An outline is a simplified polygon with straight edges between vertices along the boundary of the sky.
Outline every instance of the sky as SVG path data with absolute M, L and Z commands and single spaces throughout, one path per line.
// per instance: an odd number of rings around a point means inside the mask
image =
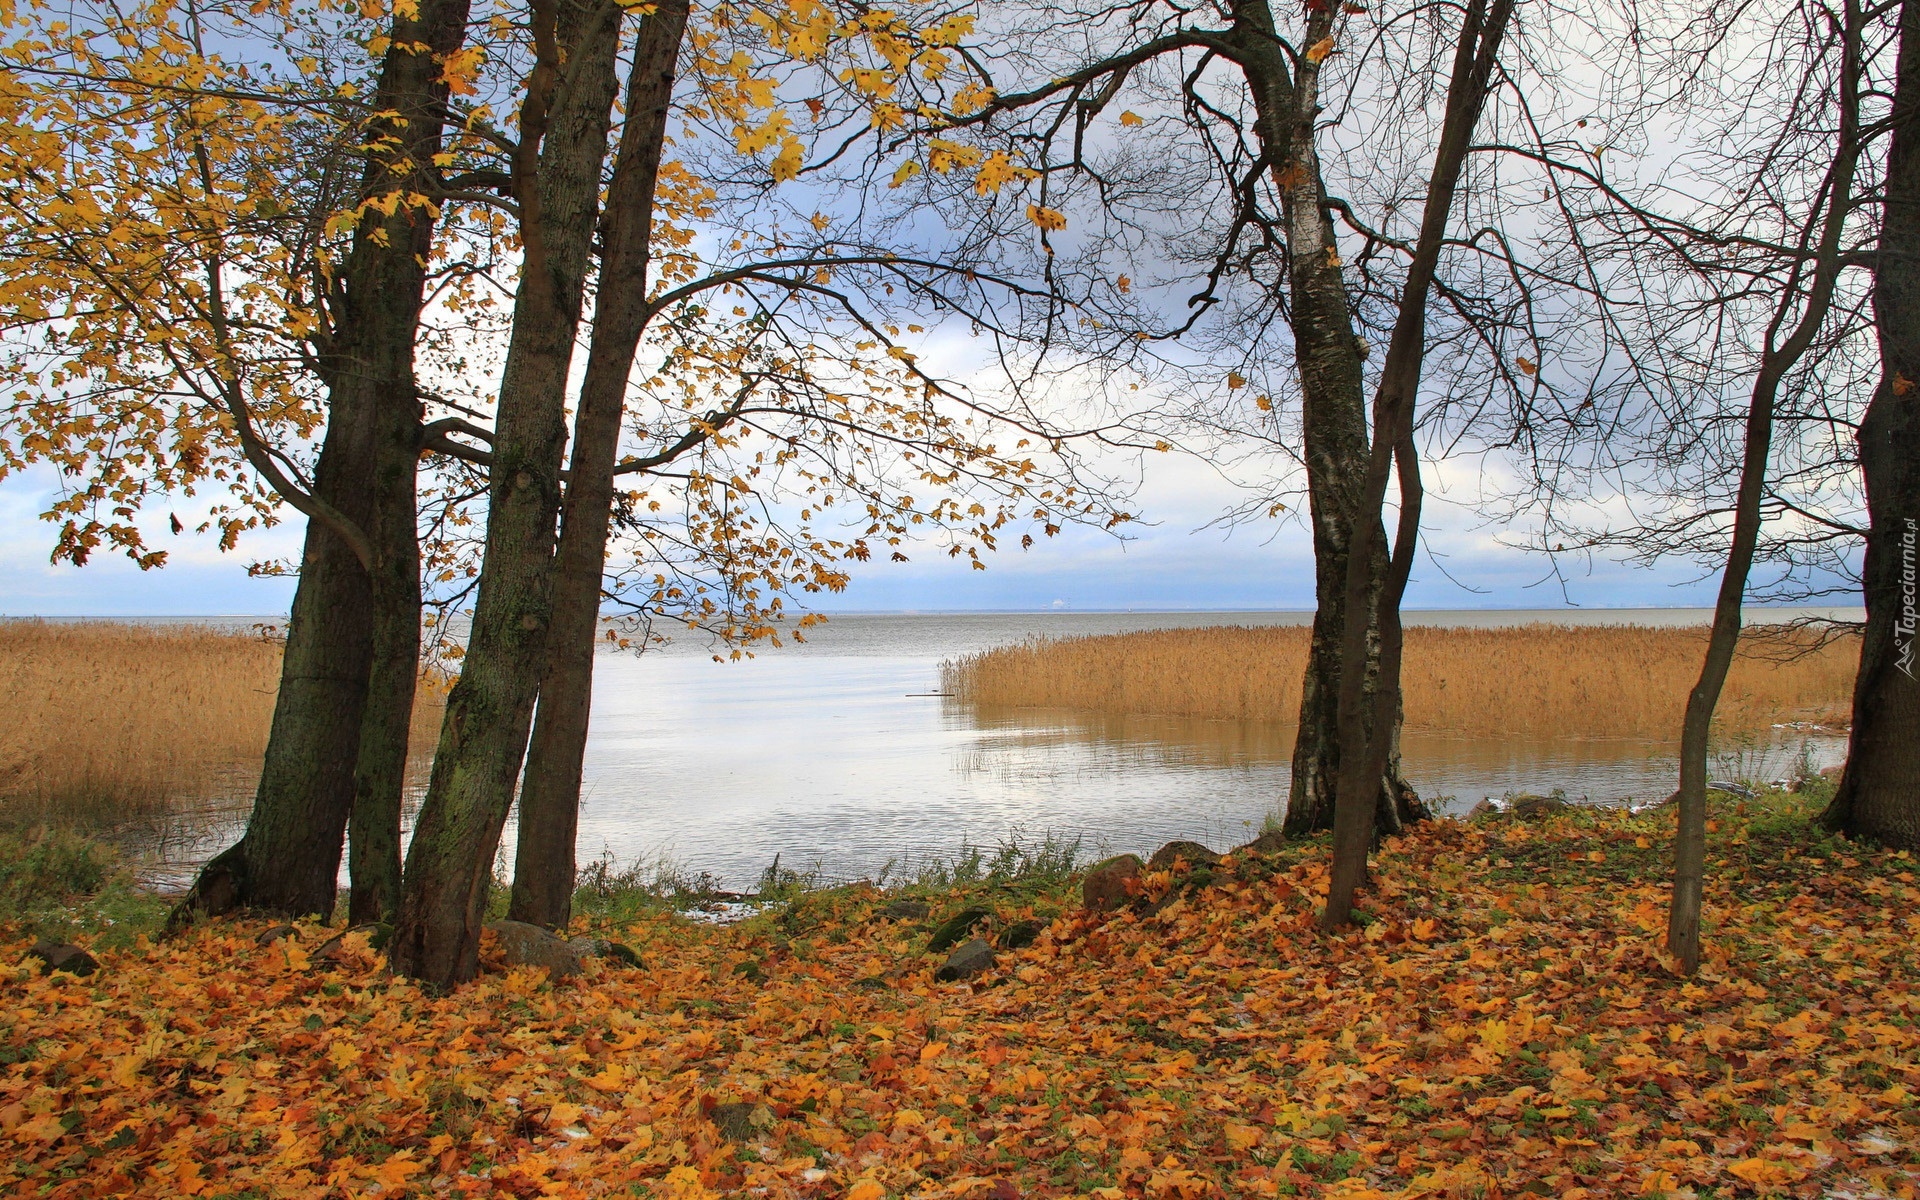
M 1013 544 L 987 556 L 988 570 L 971 570 L 930 547 L 908 548 L 910 562 L 864 564 L 846 593 L 819 600 L 822 612 L 899 611 L 1305 610 L 1313 607 L 1311 538 L 1298 520 L 1230 531 L 1205 527 L 1238 497 L 1204 464 L 1172 454 L 1150 460 L 1136 507 L 1144 518 L 1125 539 L 1074 527 L 1023 552 Z M 212 535 L 169 534 L 166 509 L 157 509 L 146 518 L 154 544 L 170 551 L 167 566 L 144 572 L 122 557 L 101 553 L 85 568 L 48 563 L 55 527 L 38 518 L 48 505 L 50 476 L 27 474 L 0 483 L 0 616 L 284 616 L 292 599 L 292 579 L 249 577 L 249 563 L 296 556 L 304 526 L 297 513 L 277 528 L 252 534 L 233 552 L 221 553 Z M 1711 604 L 1714 582 L 1693 565 L 1678 562 L 1649 570 L 1606 561 L 1562 560 L 1564 581 L 1552 580 L 1546 559 L 1506 546 L 1473 515 L 1442 503 L 1430 503 L 1427 533 L 1406 606 L 1427 609 L 1693 607 Z

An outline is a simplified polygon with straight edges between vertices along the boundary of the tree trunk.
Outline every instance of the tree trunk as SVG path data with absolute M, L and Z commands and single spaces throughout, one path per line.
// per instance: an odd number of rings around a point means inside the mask
M 417 524 L 417 475 L 420 409 L 416 401 L 385 404 L 375 455 L 372 515 L 367 529 L 373 553 L 371 576 L 372 624 L 371 662 L 361 729 L 349 842 L 349 922 L 391 921 L 399 903 L 401 879 L 401 813 L 412 712 L 419 676 L 421 599 L 420 561 Z
M 343 836 L 355 802 L 357 765 L 375 637 L 373 587 L 368 574 L 347 544 L 317 521 L 309 524 L 269 741 L 247 830 L 240 841 L 207 864 L 169 923 L 177 925 L 195 915 L 248 907 L 291 915 L 330 915 L 335 902 Z M 413 343 L 424 298 L 424 251 L 430 244 L 435 219 L 423 206 L 397 205 L 390 214 L 371 209 L 357 229 L 343 272 L 343 295 L 322 359 L 322 376 L 329 389 L 329 422 L 315 471 L 314 494 L 365 530 L 374 517 L 382 438 L 400 410 L 414 414 Z M 397 47 L 430 46 L 430 55 L 397 48 L 387 54 L 372 104 L 399 117 L 375 123 L 361 197 L 431 190 L 422 179 L 441 143 L 447 88 L 441 77 L 443 60 L 464 41 L 470 0 L 427 0 L 414 18 L 395 17 L 392 38 Z
M 519 831 L 509 917 L 558 930 L 570 920 L 581 775 L 588 729 L 600 600 L 625 397 L 639 340 L 650 317 L 648 274 L 654 191 L 664 145 L 675 71 L 689 12 L 688 0 L 663 0 L 640 28 L 627 89 L 626 118 L 602 224 L 605 240 L 588 362 L 575 421 L 575 436 L 555 564 L 545 663 L 519 804 Z
M 1305 673 L 1284 831 L 1292 837 L 1332 827 L 1339 761 L 1336 722 L 1340 672 L 1339 632 L 1345 627 L 1344 584 L 1368 450 L 1361 345 L 1353 329 L 1337 241 L 1314 140 L 1319 66 L 1301 59 L 1295 79 L 1275 39 L 1275 25 L 1266 0 L 1240 0 L 1233 7 L 1242 60 L 1258 116 L 1256 131 L 1281 194 L 1289 246 L 1289 315 L 1302 391 L 1303 434 L 1315 552 L 1316 610 L 1308 666 Z M 1400 773 L 1397 753 L 1381 777 L 1378 804 L 1384 828 L 1395 830 L 1430 814 Z M 1302 44 L 1311 44 L 1331 35 L 1336 15 L 1331 4 L 1311 11 Z M 1385 575 L 1387 560 L 1383 533 L 1370 563 L 1376 581 Z M 1376 641 L 1366 671 L 1369 695 L 1379 676 Z M 1392 739 L 1397 748 L 1398 715 Z
M 613 2 L 560 8 L 551 0 L 535 6 L 535 35 L 541 47 L 522 110 L 523 156 L 515 165 L 516 195 L 522 206 L 523 267 L 494 429 L 486 542 L 473 623 L 460 678 L 451 693 L 429 785 L 407 857 L 401 904 L 389 953 L 394 970 L 444 988 L 473 978 L 491 866 L 522 764 L 545 648 L 565 424 L 565 389 L 579 319 L 617 77 L 615 66 L 623 9 Z M 562 72 L 557 45 L 572 49 Z
M 1310 472 L 1309 486 L 1315 533 L 1316 610 L 1301 703 L 1283 831 L 1292 838 L 1332 829 L 1339 772 L 1337 713 L 1340 673 L 1340 641 L 1345 619 L 1344 576 L 1348 557 L 1331 545 L 1346 546 L 1350 527 L 1340 521 L 1331 497 L 1320 494 L 1334 487 L 1316 488 Z M 1377 829 L 1386 834 L 1399 833 L 1412 823 L 1431 817 L 1430 809 L 1403 776 L 1400 752 L 1400 720 L 1397 716 L 1388 724 L 1389 758 L 1382 775 L 1376 810 Z M 1365 692 L 1370 704 L 1383 674 L 1377 620 L 1370 630 Z M 1373 573 L 1383 580 L 1389 567 L 1382 533 Z M 1328 548 L 1322 551 L 1322 512 L 1327 513 L 1327 524 L 1340 524 L 1337 542 L 1329 535 Z
M 1323 928 L 1332 931 L 1351 922 L 1353 897 L 1367 877 L 1367 857 L 1376 822 L 1376 803 L 1354 801 L 1355 793 L 1380 775 L 1390 760 L 1391 742 L 1386 728 L 1399 713 L 1402 631 L 1400 607 L 1417 547 L 1423 492 L 1415 437 L 1417 396 L 1424 363 L 1427 303 L 1437 272 L 1462 168 L 1489 91 L 1513 0 L 1472 0 L 1465 10 L 1446 98 L 1446 112 L 1425 198 L 1420 233 L 1409 266 L 1373 406 L 1373 431 L 1356 531 L 1344 583 L 1347 624 L 1341 640 L 1342 674 L 1337 723 L 1342 765 L 1334 823 L 1333 850 Z M 1376 539 L 1384 540 L 1379 522 L 1393 465 L 1398 464 L 1399 522 L 1389 568 L 1383 580 L 1371 560 Z M 1362 673 L 1369 658 L 1378 655 L 1379 678 L 1370 697 Z
M 1689 696 L 1682 729 L 1674 868 L 1667 946 L 1687 975 L 1698 971 L 1706 853 L 1707 757 L 1711 720 L 1739 639 L 1742 601 L 1761 524 L 1775 402 L 1782 379 L 1811 346 L 1827 317 L 1840 267 L 1840 241 L 1854 202 L 1852 185 L 1859 149 L 1860 32 L 1864 23 L 1855 0 L 1848 0 L 1844 27 L 1838 123 L 1833 162 L 1824 190 L 1802 228 L 1801 248 L 1814 241 L 1810 277 L 1798 263 L 1792 268 L 1769 324 L 1745 422 L 1745 441 L 1731 544 L 1718 593 L 1709 643 L 1699 679 Z M 1785 340 L 1777 340 L 1804 294 L 1799 318 Z
M 1870 514 L 1862 586 L 1867 618 L 1854 697 L 1848 760 L 1838 789 L 1822 819 L 1827 828 L 1899 849 L 1920 850 L 1920 684 L 1916 683 L 1920 597 L 1916 576 L 1920 543 L 1920 309 L 1920 3 L 1903 3 L 1883 213 L 1872 299 L 1884 373 L 1859 430 L 1860 461 Z
M 1712 717 L 1736 647 L 1742 622 L 1742 601 L 1761 522 L 1760 507 L 1770 443 L 1778 376 L 1764 373 L 1751 401 L 1746 422 L 1746 440 L 1732 542 L 1717 597 L 1707 652 L 1697 684 L 1690 693 L 1684 716 L 1681 743 L 1674 872 L 1667 945 L 1688 975 L 1698 968 L 1706 849 L 1706 799 L 1708 742 Z

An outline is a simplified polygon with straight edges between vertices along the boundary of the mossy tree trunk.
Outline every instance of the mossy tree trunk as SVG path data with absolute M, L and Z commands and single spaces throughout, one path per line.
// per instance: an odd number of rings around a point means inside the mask
M 537 53 L 521 112 L 522 144 L 512 172 L 521 213 L 523 265 L 493 433 L 487 530 L 472 629 L 459 680 L 450 693 L 433 771 L 407 856 L 400 908 L 389 952 L 394 970 L 444 988 L 473 978 L 491 866 L 519 777 L 545 654 L 562 458 L 566 436 L 565 391 L 580 315 L 615 91 L 622 8 L 616 3 L 562 6 L 559 0 L 536 0 L 532 14 Z
M 292 915 L 331 914 L 345 832 L 355 802 L 370 674 L 376 654 L 376 588 L 355 551 L 322 521 L 309 521 L 267 751 L 247 830 L 238 843 L 209 862 L 176 912 L 176 920 L 245 906 Z M 403 523 L 412 539 L 411 475 L 403 496 L 380 483 L 394 429 L 418 426 L 413 355 L 434 218 L 424 205 L 401 204 L 388 213 L 371 207 L 355 232 L 319 361 L 330 413 L 313 481 L 314 496 L 363 531 Z M 393 115 L 370 128 L 362 198 L 433 191 L 433 157 L 441 145 L 448 95 L 441 64 L 465 39 L 469 0 L 426 0 L 412 16 L 397 16 L 372 104 Z M 405 504 L 405 515 L 384 515 L 389 504 Z M 417 658 L 417 598 L 413 607 Z
M 519 803 L 519 831 L 509 914 L 512 919 L 562 929 L 570 918 L 582 767 L 588 730 L 601 592 L 625 397 L 639 341 L 652 314 L 647 299 L 654 192 L 667 133 L 667 120 L 678 58 L 689 15 L 688 0 L 663 0 L 640 27 L 628 83 L 624 125 L 603 221 L 604 243 L 588 361 L 575 421 L 575 434 L 555 564 L 545 662 Z
M 371 655 L 358 750 L 349 842 L 349 920 L 354 923 L 391 920 L 399 902 L 402 868 L 400 847 L 402 802 L 412 714 L 420 670 L 421 579 L 417 518 L 417 466 L 419 459 L 420 406 L 415 402 L 386 404 L 376 435 L 372 487 L 372 512 L 367 529 L 373 557 L 369 577 L 372 604 Z

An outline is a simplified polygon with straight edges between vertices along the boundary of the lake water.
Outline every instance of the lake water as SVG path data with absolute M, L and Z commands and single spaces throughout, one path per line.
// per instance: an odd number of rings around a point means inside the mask
M 1293 732 L 1288 724 L 1020 710 L 982 715 L 936 694 L 940 661 L 1024 638 L 1224 624 L 1308 624 L 1309 613 L 1047 613 L 842 615 L 795 643 L 742 662 L 715 663 L 704 641 L 684 639 L 637 655 L 604 652 L 597 663 L 592 729 L 585 765 L 579 851 L 582 862 L 605 854 L 622 863 L 663 857 L 732 889 L 748 889 L 771 862 L 841 880 L 954 852 L 963 842 L 990 847 L 1008 839 L 1079 838 L 1086 852 L 1145 852 L 1172 838 L 1192 838 L 1221 849 L 1248 839 L 1285 803 Z M 1409 731 L 1402 740 L 1406 774 L 1443 811 L 1463 811 L 1487 795 L 1556 789 L 1595 802 L 1649 801 L 1671 793 L 1677 769 L 1673 745 L 1635 740 L 1487 739 Z M 180 815 L 154 849 L 154 881 L 183 886 L 197 865 L 239 833 L 251 793 L 246 771 L 237 771 L 219 796 Z M 1548 620 L 1565 623 L 1702 624 L 1703 610 L 1408 612 L 1408 623 L 1489 626 Z M 1842 760 L 1844 738 L 1783 733 L 1775 743 L 1745 752 L 1737 771 L 1751 777 L 1785 776 L 1803 746 L 1822 767 Z M 509 825 L 502 852 L 510 862 L 513 830 Z

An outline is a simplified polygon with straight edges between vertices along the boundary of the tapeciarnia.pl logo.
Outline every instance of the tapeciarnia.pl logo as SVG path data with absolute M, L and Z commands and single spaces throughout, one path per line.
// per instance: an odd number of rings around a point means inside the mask
M 1897 654 L 1896 665 L 1910 680 L 1914 679 L 1916 626 L 1920 624 L 1920 614 L 1916 610 L 1916 543 L 1920 530 L 1914 518 L 1905 519 L 1902 541 L 1901 608 L 1894 626 L 1894 637 Z

